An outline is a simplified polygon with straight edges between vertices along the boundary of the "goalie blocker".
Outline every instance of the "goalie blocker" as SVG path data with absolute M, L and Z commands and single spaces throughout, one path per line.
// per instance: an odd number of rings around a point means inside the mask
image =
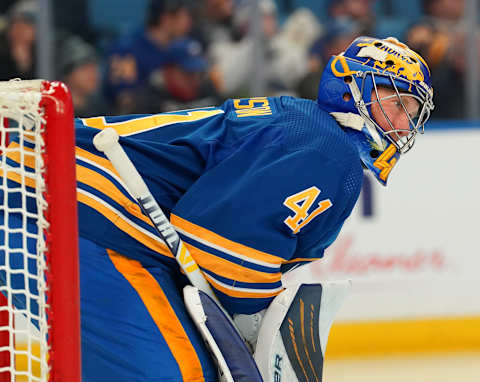
M 329 333 L 334 317 L 345 297 L 350 286 L 350 281 L 340 281 L 319 284 L 299 284 L 288 287 L 276 297 L 266 311 L 259 329 L 254 356 L 258 370 L 252 362 L 251 356 L 243 342 L 236 332 L 232 330 L 230 321 L 208 296 L 196 288 L 187 286 L 184 290 L 185 305 L 216 361 L 219 371 L 220 380 L 227 382 L 234 381 L 297 382 L 322 380 L 324 357 Z M 247 325 L 242 325 L 239 329 L 245 328 L 250 332 Z

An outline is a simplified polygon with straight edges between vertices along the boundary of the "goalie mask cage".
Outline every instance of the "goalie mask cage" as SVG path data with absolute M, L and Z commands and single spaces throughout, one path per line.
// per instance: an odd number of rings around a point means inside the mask
M 0 83 L 0 289 L 3 302 L 0 306 L 0 382 L 13 381 L 57 381 L 80 382 L 80 334 L 78 256 L 73 111 L 70 95 L 66 86 L 59 82 L 14 80 Z

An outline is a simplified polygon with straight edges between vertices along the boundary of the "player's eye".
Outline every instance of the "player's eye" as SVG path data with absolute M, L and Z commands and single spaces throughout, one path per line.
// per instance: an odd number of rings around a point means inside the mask
M 418 118 L 418 107 L 416 107 L 407 103 L 406 109 L 407 109 L 409 116 L 412 120 L 414 120 Z M 395 102 L 395 106 L 398 108 L 403 110 L 404 105 L 403 105 L 401 101 L 397 100 Z

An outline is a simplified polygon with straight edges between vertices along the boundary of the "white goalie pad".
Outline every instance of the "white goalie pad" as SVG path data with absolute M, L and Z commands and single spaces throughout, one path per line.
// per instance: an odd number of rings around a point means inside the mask
M 273 300 L 266 312 L 259 331 L 254 357 L 264 382 L 272 382 L 287 381 L 291 382 L 316 381 L 322 381 L 323 363 L 329 332 L 335 315 L 347 294 L 351 284 L 350 280 L 317 284 L 301 284 L 288 287 Z

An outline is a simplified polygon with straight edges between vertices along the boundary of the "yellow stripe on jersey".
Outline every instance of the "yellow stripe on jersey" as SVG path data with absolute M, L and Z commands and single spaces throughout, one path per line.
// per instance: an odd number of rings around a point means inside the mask
M 82 203 L 94 209 L 111 221 L 114 225 L 147 247 L 161 254 L 169 257 L 173 257 L 167 246 L 152 234 L 150 235 L 143 231 L 130 220 L 121 216 L 111 208 L 110 208 L 96 200 L 86 192 L 77 191 L 77 200 Z M 109 179 L 97 172 L 89 168 L 76 164 L 76 170 L 77 180 L 104 194 L 121 206 L 131 215 L 137 218 L 152 227 L 153 225 L 148 217 L 143 214 L 138 204 L 132 201 L 122 192 Z M 117 174 L 110 162 L 106 159 L 87 152 L 84 150 L 77 148 L 77 157 L 80 159 L 86 158 L 92 162 L 99 168 L 105 171 Z
M 148 217 L 143 214 L 139 206 L 136 202 L 133 202 L 124 195 L 110 180 L 93 170 L 77 164 L 76 167 L 77 180 L 85 184 L 106 195 L 127 210 L 131 214 L 153 227 L 153 225 Z
M 93 154 L 77 146 L 75 149 L 76 155 L 80 159 L 84 158 L 88 159 L 93 162 L 101 168 L 109 172 L 111 172 L 118 176 L 119 176 L 117 171 L 115 169 L 111 162 L 107 159 L 103 157 L 96 155 Z
M 171 214 L 171 221 L 174 226 L 186 232 L 186 233 L 206 241 L 211 246 L 216 247 L 220 247 L 219 249 L 234 256 L 239 255 L 247 257 L 253 261 L 257 260 L 263 263 L 267 263 L 269 266 L 274 267 L 278 266 L 285 262 L 283 258 L 259 251 L 255 249 L 235 242 L 225 238 L 209 230 L 188 221 L 176 215 Z
M 109 127 L 111 127 L 115 129 L 119 135 L 127 136 L 144 132 L 161 127 L 177 123 L 192 122 L 208 118 L 219 114 L 223 114 L 225 112 L 220 109 L 208 109 L 206 110 L 193 110 L 184 112 L 180 114 L 175 114 L 171 113 L 167 114 L 158 114 L 126 120 L 127 121 L 115 122 L 106 122 L 105 117 L 95 117 L 82 119 L 83 124 L 93 128 L 102 129 Z
M 143 214 L 140 207 L 136 202 L 132 202 L 128 197 L 117 188 L 114 183 L 99 173 L 89 168 L 77 164 L 76 167 L 77 181 L 81 182 L 108 196 L 111 199 L 123 207 L 131 214 L 153 227 L 153 225 L 148 217 Z M 114 173 L 117 177 L 118 175 L 110 161 L 87 152 L 84 150 L 77 148 L 77 157 L 80 159 L 86 158 L 95 163 L 96 166 L 102 170 Z
M 35 158 L 36 154 L 33 149 L 25 146 L 21 147 L 17 142 L 11 142 L 8 147 L 9 150 L 7 151 L 6 156 L 13 161 L 19 164 L 23 163 L 23 167 L 27 167 L 35 170 Z M 0 177 L 5 177 L 15 182 L 20 184 L 24 184 L 29 187 L 33 188 L 37 187 L 36 186 L 35 176 L 39 176 L 33 173 L 29 173 L 20 167 L 14 167 L 10 170 L 9 168 L 5 173 L 3 169 L 0 169 Z M 20 149 L 24 152 L 23 159 L 21 155 Z M 12 149 L 17 151 L 9 151 Z
M 12 160 L 19 164 L 23 163 L 23 165 L 32 169 L 35 169 L 35 156 L 38 155 L 34 150 L 26 146 L 20 147 L 19 143 L 13 142 L 8 145 L 7 157 Z M 10 149 L 19 149 L 15 151 L 10 151 Z M 21 150 L 23 153 L 23 159 L 21 154 Z
M 182 380 L 196 382 L 204 381 L 202 367 L 196 351 L 168 299 L 161 287 L 152 275 L 137 261 L 125 257 L 111 250 L 107 250 L 109 256 L 115 267 L 131 285 L 139 295 L 149 313 L 165 340 L 173 356 L 176 360 L 182 376 Z
M 189 251 L 196 261 L 201 267 L 209 270 L 220 276 L 241 282 L 254 283 L 274 283 L 281 280 L 281 273 L 269 273 L 251 269 L 229 261 L 199 249 L 190 244 L 185 243 Z
M 214 288 L 231 297 L 238 298 L 268 298 L 273 297 L 277 295 L 282 292 L 283 288 L 281 287 L 277 288 L 274 290 L 265 289 L 265 290 L 256 289 L 252 290 L 245 288 L 241 288 L 233 286 L 229 286 L 219 282 L 209 275 L 210 274 L 205 273 L 204 274 L 206 278 L 212 286 Z
M 24 174 L 22 175 L 15 171 L 7 171 L 5 177 L 5 173 L 1 168 L 0 171 L 0 177 L 4 177 L 8 178 L 8 179 L 20 184 L 24 183 L 25 185 L 29 187 L 34 188 L 36 187 L 36 183 L 35 179 L 31 178 Z
M 111 221 L 115 226 L 135 239 L 150 249 L 158 253 L 168 257 L 173 257 L 173 256 L 164 243 L 157 239 L 153 233 L 151 236 L 141 230 L 126 219 L 120 216 L 105 205 L 100 202 L 87 193 L 77 189 L 77 198 L 78 202 L 82 203 L 97 211 L 107 219 Z
M 79 164 L 76 165 L 77 180 L 90 186 L 106 195 L 115 201 L 127 210 L 128 212 L 152 226 L 150 219 L 143 214 L 138 204 L 131 201 L 109 180 L 96 171 L 83 166 Z M 88 163 L 109 174 L 114 178 L 126 189 L 126 188 L 118 173 L 110 161 L 102 157 L 93 154 L 78 147 L 76 147 L 76 158 Z

